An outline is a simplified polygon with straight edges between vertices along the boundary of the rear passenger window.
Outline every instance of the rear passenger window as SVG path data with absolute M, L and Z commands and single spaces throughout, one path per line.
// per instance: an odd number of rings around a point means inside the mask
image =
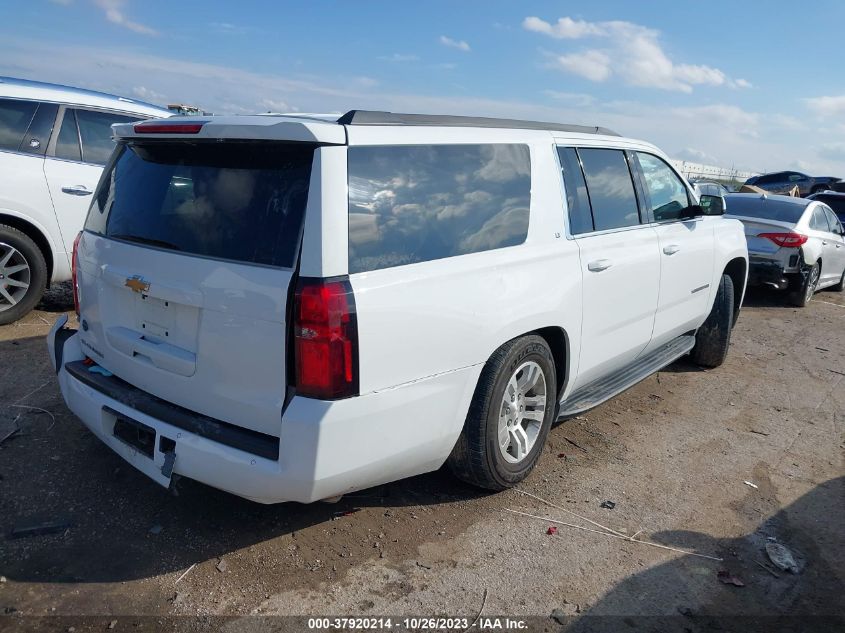
M 78 128 L 77 126 L 75 112 L 69 109 L 65 112 L 58 135 L 54 154 L 58 158 L 77 161 L 81 161 L 81 152 L 79 142 Z
M 636 152 L 636 156 L 639 162 L 644 179 L 647 199 L 644 206 L 650 210 L 653 215 L 655 221 L 677 220 L 690 203 L 686 188 L 681 180 L 673 170 L 661 159 L 650 154 Z
M 597 231 L 637 225 L 640 221 L 637 201 L 629 168 L 623 151 L 607 149 L 582 149 L 577 150 L 581 160 L 592 206 L 594 224 Z
M 38 107 L 37 102 L 8 99 L 0 99 L 0 150 L 18 151 L 27 130 Z
M 569 219 L 570 233 L 576 235 L 590 232 L 594 230 L 589 198 L 578 156 L 574 148 L 566 148 L 560 147 L 558 151 L 564 184 Z
M 842 227 L 839 220 L 832 210 L 826 207 L 825 206 L 824 211 L 827 217 L 828 223 L 832 232 L 839 234 L 842 232 Z
M 823 207 L 817 206 L 814 210 L 810 222 L 810 227 L 815 230 L 827 232 L 830 230 L 827 219 L 825 215 Z
M 139 120 L 138 116 L 124 116 L 103 112 L 79 109 L 75 111 L 82 145 L 82 158 L 84 162 L 103 165 L 107 162 L 115 146 L 112 136 L 111 125 L 117 123 L 125 123 Z
M 511 144 L 471 145 L 375 146 L 349 147 L 348 152 L 349 229 L 349 272 L 354 273 L 409 264 L 516 245 L 526 241 L 529 220 L 530 192 L 530 157 L 527 145 Z

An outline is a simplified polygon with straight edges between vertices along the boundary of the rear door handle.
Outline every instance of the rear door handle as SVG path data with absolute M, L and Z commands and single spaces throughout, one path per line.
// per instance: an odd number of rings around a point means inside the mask
M 663 248 L 663 253 L 669 256 L 676 254 L 680 249 L 681 248 L 677 245 L 672 244 L 674 245 L 668 245 Z
M 85 196 L 90 195 L 94 192 L 83 185 L 75 185 L 73 186 L 63 186 L 61 190 L 67 194 L 79 196 Z
M 588 263 L 588 270 L 594 272 L 600 272 L 610 268 L 612 264 L 611 260 L 607 259 L 600 259 Z

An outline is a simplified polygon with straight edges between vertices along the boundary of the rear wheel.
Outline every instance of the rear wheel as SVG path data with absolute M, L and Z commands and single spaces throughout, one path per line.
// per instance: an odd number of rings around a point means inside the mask
M 690 354 L 692 361 L 699 365 L 710 368 L 719 367 L 724 361 L 728 351 L 733 322 L 734 306 L 734 287 L 732 279 L 729 275 L 724 274 L 721 279 L 711 311 L 703 325 L 698 329 L 695 339 L 695 344 Z
M 831 287 L 831 290 L 836 292 L 840 292 L 844 290 L 845 288 L 845 270 L 844 270 L 839 282 L 835 285 Z
M 38 247 L 28 236 L 14 228 L 0 224 L 0 325 L 8 324 L 18 320 L 31 311 L 42 297 L 47 281 L 47 266 L 43 255 Z
M 556 412 L 556 379 L 554 362 L 550 349 L 543 338 L 532 335 L 509 341 L 494 353 L 483 369 L 461 435 L 447 462 L 450 469 L 457 477 L 471 484 L 490 490 L 502 490 L 516 485 L 530 473 L 538 460 Z
M 790 303 L 797 307 L 805 307 L 812 298 L 816 290 L 819 280 L 821 267 L 818 261 L 809 270 L 806 274 L 799 277 L 800 281 L 795 289 L 791 291 L 788 297 Z

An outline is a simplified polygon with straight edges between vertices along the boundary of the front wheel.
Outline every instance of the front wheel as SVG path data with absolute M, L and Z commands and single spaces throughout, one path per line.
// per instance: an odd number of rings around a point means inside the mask
M 704 367 L 712 368 L 720 366 L 724 361 L 728 351 L 733 322 L 734 306 L 734 288 L 732 279 L 729 275 L 723 274 L 716 295 L 713 307 L 707 319 L 696 333 L 695 344 L 690 354 L 693 362 Z
M 450 469 L 457 477 L 468 483 L 490 490 L 503 490 L 519 483 L 531 472 L 539 458 L 555 414 L 557 389 L 554 360 L 548 345 L 542 337 L 531 335 L 510 341 L 496 350 L 483 369 L 470 406 L 463 430 L 447 462 Z
M 0 325 L 8 324 L 18 320 L 31 311 L 39 301 L 45 289 L 47 280 L 47 266 L 43 255 L 35 243 L 25 234 L 12 227 L 0 224 Z

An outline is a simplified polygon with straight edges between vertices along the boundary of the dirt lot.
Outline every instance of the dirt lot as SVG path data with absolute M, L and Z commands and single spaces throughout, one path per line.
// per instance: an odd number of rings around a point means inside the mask
M 706 372 L 681 361 L 596 410 L 554 428 L 541 463 L 521 488 L 614 530 L 724 560 L 720 562 L 558 525 L 557 534 L 546 534 L 551 523 L 507 512 L 511 508 L 592 528 L 587 522 L 513 491 L 490 496 L 455 482 L 446 472 L 438 472 L 348 496 L 336 504 L 259 506 L 183 479 L 174 494 L 149 481 L 98 441 L 65 409 L 47 359 L 43 337 L 59 312 L 70 309 L 66 289 L 59 289 L 21 323 L 0 327 L 0 420 L 17 419 L 23 430 L 0 445 L 0 601 L 0 626 L 67 625 L 68 619 L 30 616 L 105 616 L 93 628 L 102 631 L 119 615 L 116 630 L 152 630 L 146 616 L 279 614 L 332 615 L 370 614 L 463 615 L 472 620 L 479 612 L 533 617 L 532 628 L 555 630 L 552 610 L 578 617 L 569 621 L 572 630 L 595 630 L 602 621 L 612 630 L 698 630 L 709 616 L 748 616 L 747 625 L 779 630 L 771 616 L 845 616 L 845 482 L 843 464 L 845 417 L 845 296 L 823 291 L 804 311 L 785 306 L 769 294 L 752 294 L 741 314 L 726 365 Z M 775 570 L 762 551 L 769 537 L 793 550 L 802 569 L 798 575 Z M 69 520 L 60 533 L 11 539 L 9 532 L 35 518 Z M 725 570 L 745 586 L 725 585 L 716 575 Z M 816 620 L 807 630 L 824 630 L 844 623 Z M 215 622 L 239 631 L 251 621 L 235 620 Z M 641 616 L 666 616 L 667 628 Z

